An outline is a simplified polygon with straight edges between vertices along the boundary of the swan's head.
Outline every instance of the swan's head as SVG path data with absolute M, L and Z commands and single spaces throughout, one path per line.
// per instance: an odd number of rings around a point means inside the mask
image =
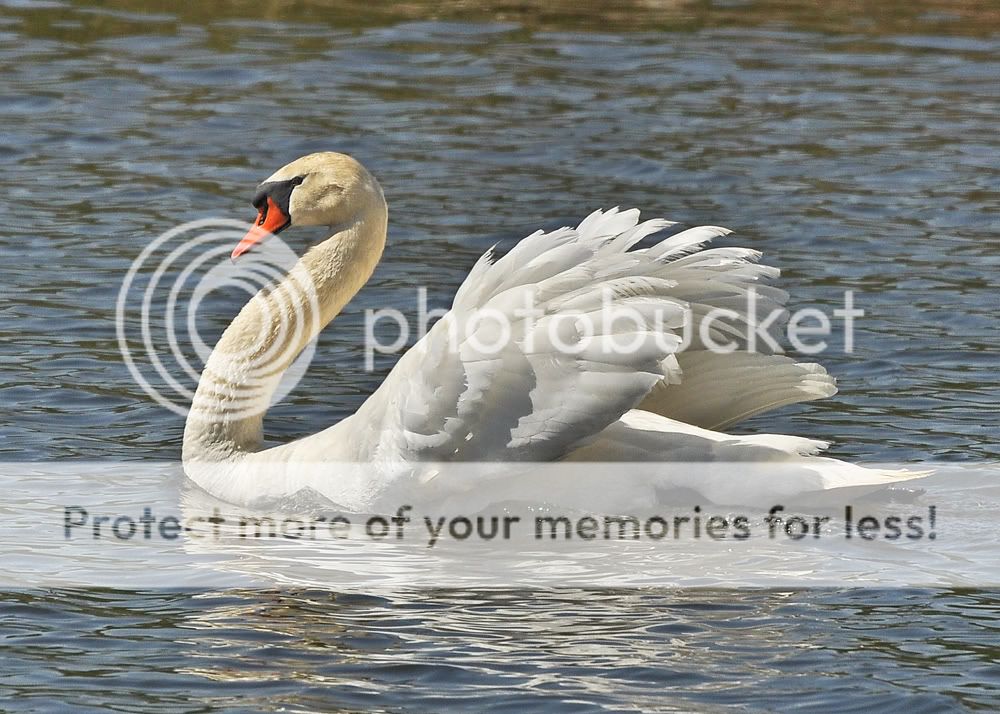
M 347 155 L 334 152 L 319 152 L 302 157 L 284 166 L 259 185 L 251 203 L 259 211 L 254 226 L 233 250 L 232 259 L 237 258 L 268 236 L 279 233 L 293 225 L 315 225 L 336 226 L 350 222 L 361 212 L 384 200 L 381 188 L 376 180 L 360 162 Z

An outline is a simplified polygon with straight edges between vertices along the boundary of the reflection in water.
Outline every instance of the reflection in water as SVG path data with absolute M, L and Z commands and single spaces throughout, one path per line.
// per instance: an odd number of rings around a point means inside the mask
M 578 2 L 401 3 L 321 2 L 56 2 L 0 2 L 0 147 L 5 159 L 0 399 L 11 418 L 0 425 L 3 458 L 176 459 L 182 423 L 145 398 L 121 362 L 114 340 L 114 299 L 122 276 L 145 242 L 183 219 L 221 215 L 249 220 L 251 189 L 269 168 L 314 150 L 333 148 L 356 154 L 377 172 L 389 198 L 391 227 L 386 261 L 354 305 L 324 334 L 312 370 L 267 426 L 275 440 L 301 436 L 354 411 L 392 363 L 365 374 L 361 345 L 363 309 L 390 305 L 416 308 L 415 286 L 430 284 L 432 307 L 445 304 L 474 259 L 494 241 L 503 247 L 538 228 L 566 224 L 600 206 L 630 205 L 692 225 L 721 223 L 786 271 L 782 284 L 802 306 L 839 304 L 843 289 L 855 289 L 862 309 L 855 353 L 821 355 L 842 388 L 838 397 L 749 423 L 746 427 L 837 440 L 834 456 L 899 461 L 996 459 L 996 241 L 997 10 L 978 2 L 817 3 L 793 0 L 740 3 L 629 2 L 583 13 Z M 216 709 L 419 708 L 566 708 L 714 710 L 727 703 L 764 709 L 801 704 L 830 709 L 992 707 L 998 690 L 996 597 L 969 591 L 692 591 L 428 592 L 389 598 L 310 592 L 121 593 L 94 590 L 3 594 L 4 686 L 44 707 L 190 708 L 194 699 Z M 243 295 L 219 296 L 201 318 L 215 335 L 227 324 Z
M 179 512 L 188 528 L 179 550 L 157 560 L 163 569 L 201 568 L 215 587 L 243 583 L 280 584 L 286 587 L 331 587 L 342 592 L 393 593 L 443 588 L 733 588 L 740 589 L 826 587 L 992 586 L 1000 582 L 996 567 L 1000 550 L 994 536 L 982 534 L 983 525 L 998 520 L 997 469 L 948 468 L 920 482 L 927 491 L 884 490 L 868 494 L 825 492 L 826 503 L 784 499 L 777 508 L 712 504 L 699 495 L 690 501 L 667 497 L 641 511 L 603 509 L 594 501 L 587 510 L 530 500 L 527 494 L 476 510 L 458 509 L 456 503 L 403 503 L 368 515 L 317 505 L 315 499 L 264 510 L 232 507 L 188 484 L 182 491 Z M 105 583 L 114 570 L 130 562 L 106 563 L 103 577 L 95 572 L 90 582 Z M 150 574 L 142 583 L 170 582 L 169 574 Z M 874 529 L 859 536 L 861 519 L 874 523 Z M 709 520 L 715 519 L 714 537 L 707 534 Z M 539 479 L 553 476 L 551 469 L 538 472 Z M 891 521 L 902 525 L 894 536 Z

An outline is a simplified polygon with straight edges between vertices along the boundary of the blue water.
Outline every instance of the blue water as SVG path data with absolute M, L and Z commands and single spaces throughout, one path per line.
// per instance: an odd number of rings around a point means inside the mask
M 184 219 L 219 216 L 250 220 L 253 186 L 283 163 L 310 151 L 332 149 L 355 154 L 379 176 L 390 203 L 389 246 L 374 279 L 323 337 L 307 378 L 269 417 L 268 435 L 278 440 L 308 434 L 353 411 L 391 367 L 391 358 L 365 373 L 361 345 L 364 308 L 414 304 L 416 285 L 430 285 L 432 304 L 443 306 L 484 248 L 578 220 L 596 207 L 631 206 L 690 225 L 717 224 L 737 230 L 726 242 L 762 249 L 797 306 L 837 306 L 847 288 L 867 315 L 857 324 L 856 351 L 820 355 L 842 388 L 835 398 L 756 418 L 740 427 L 834 440 L 838 457 L 888 461 L 996 461 L 998 448 L 998 144 L 1000 23 L 994 11 L 963 3 L 885 4 L 871 11 L 849 4 L 766 2 L 715 6 L 627 4 L 596 14 L 569 3 L 446 9 L 417 2 L 387 9 L 350 3 L 53 3 L 0 2 L 0 141 L 4 178 L 0 315 L 0 459 L 177 460 L 183 420 L 152 402 L 131 379 L 116 347 L 113 305 L 124 273 L 146 243 Z M 993 592 L 928 590 L 696 590 L 425 591 L 389 597 L 338 594 L 330 590 L 61 590 L 0 593 L 0 686 L 9 707 L 40 710 L 203 711 L 661 710 L 694 711 L 789 709 L 919 711 L 1000 706 L 998 597 Z M 212 320 L 217 335 L 240 304 L 234 294 Z

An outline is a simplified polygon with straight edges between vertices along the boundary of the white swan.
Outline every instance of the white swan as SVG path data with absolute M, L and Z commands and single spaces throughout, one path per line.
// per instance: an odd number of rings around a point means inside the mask
M 682 328 L 699 328 L 712 308 L 734 310 L 746 325 L 748 292 L 754 290 L 760 315 L 785 302 L 786 293 L 763 283 L 778 271 L 755 263 L 759 252 L 738 248 L 701 249 L 706 242 L 730 231 L 708 226 L 683 231 L 640 251 L 629 248 L 672 223 L 658 219 L 638 223 L 638 210 L 595 211 L 576 227 L 530 235 L 497 261 L 490 252 L 481 257 L 459 289 L 451 309 L 396 365 L 382 384 L 353 415 L 310 437 L 262 450 L 262 421 L 269 399 L 292 358 L 328 324 L 370 277 L 384 249 L 388 209 L 379 183 L 357 160 L 331 151 L 305 156 L 281 168 L 258 188 L 258 222 L 232 253 L 235 258 L 269 235 L 292 225 L 330 225 L 332 236 L 310 249 L 278 285 L 255 294 L 224 332 L 204 369 L 185 427 L 182 457 L 187 475 L 212 495 L 235 504 L 250 504 L 311 489 L 343 507 L 370 512 L 397 497 L 496 487 L 471 481 L 438 483 L 420 465 L 428 462 L 761 461 L 794 468 L 779 493 L 816 491 L 847 486 L 877 487 L 919 474 L 868 469 L 815 455 L 825 443 L 784 435 L 732 436 L 718 431 L 756 413 L 836 393 L 833 379 L 818 364 L 800 364 L 785 356 L 741 351 L 720 355 L 705 343 L 732 338 L 744 348 L 746 333 L 720 324 L 680 351 Z M 528 319 L 517 311 L 529 301 L 538 308 L 529 332 L 488 353 L 471 336 L 484 337 L 498 323 L 480 318 L 489 311 L 523 327 Z M 639 313 L 646 324 L 606 325 L 597 317 L 604 296 Z M 739 473 L 729 473 L 701 489 L 717 501 L 745 489 Z M 634 498 L 616 500 L 617 477 L 610 473 L 606 485 L 596 484 L 610 509 L 636 503 Z M 334 473 L 323 464 L 365 464 L 354 476 Z M 610 347 L 610 338 L 631 338 L 634 348 L 622 355 Z M 554 335 L 575 346 L 570 352 L 553 344 Z

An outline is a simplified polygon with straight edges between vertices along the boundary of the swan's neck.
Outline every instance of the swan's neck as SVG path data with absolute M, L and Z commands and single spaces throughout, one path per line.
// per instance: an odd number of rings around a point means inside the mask
M 199 382 L 185 426 L 183 449 L 183 461 L 226 461 L 261 449 L 263 438 L 263 418 L 283 374 L 303 348 L 333 319 L 368 280 L 381 256 L 386 237 L 387 211 L 385 202 L 380 195 L 346 224 L 337 227 L 333 235 L 307 252 L 277 285 L 261 289 L 243 308 L 222 335 L 206 364 Z

